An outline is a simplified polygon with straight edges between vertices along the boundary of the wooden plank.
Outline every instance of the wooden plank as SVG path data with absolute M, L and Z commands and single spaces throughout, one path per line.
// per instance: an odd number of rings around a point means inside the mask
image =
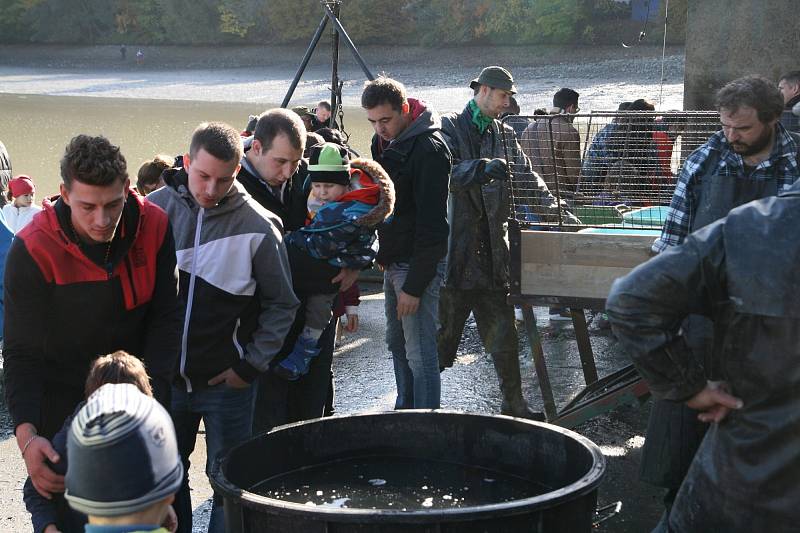
M 521 282 L 521 294 L 567 297 L 605 299 L 614 280 L 628 273 L 630 268 L 594 267 L 567 265 L 547 265 L 525 264 L 522 271 Z
M 655 239 L 651 236 L 629 234 L 610 235 L 555 232 L 523 231 L 521 235 L 521 261 L 523 265 L 530 263 L 543 264 L 566 264 L 598 267 L 623 267 L 632 268 L 650 258 L 650 246 Z
M 612 235 L 527 231 L 523 231 L 521 237 L 520 294 L 552 297 L 605 299 L 614 280 L 626 274 L 635 266 L 649 259 L 653 237 L 630 234 Z

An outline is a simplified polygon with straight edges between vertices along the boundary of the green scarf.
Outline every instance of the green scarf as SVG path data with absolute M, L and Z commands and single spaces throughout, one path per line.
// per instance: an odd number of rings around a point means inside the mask
M 472 117 L 472 122 L 477 128 L 480 134 L 483 134 L 489 127 L 492 123 L 494 119 L 482 113 L 474 99 L 469 101 L 468 107 Z

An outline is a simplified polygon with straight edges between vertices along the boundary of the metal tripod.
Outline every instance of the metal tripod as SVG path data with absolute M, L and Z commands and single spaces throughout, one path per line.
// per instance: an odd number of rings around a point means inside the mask
M 341 23 L 339 17 L 342 0 L 319 0 L 325 12 L 310 43 L 284 99 L 281 105 L 283 109 L 287 107 L 315 49 L 329 21 L 333 24 L 332 47 L 331 104 L 331 127 L 341 129 L 341 93 L 342 83 L 339 78 L 338 68 L 339 64 L 339 51 L 340 39 L 346 44 L 369 81 L 376 79 L 371 72 Z

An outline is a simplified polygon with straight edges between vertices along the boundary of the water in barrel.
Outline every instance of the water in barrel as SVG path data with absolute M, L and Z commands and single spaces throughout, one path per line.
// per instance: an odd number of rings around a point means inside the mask
M 274 499 L 313 506 L 409 511 L 468 507 L 500 503 L 532 497 L 547 492 L 552 489 L 523 478 L 487 469 L 449 462 L 403 457 L 376 456 L 354 458 L 295 470 L 264 480 L 249 490 L 254 493 Z

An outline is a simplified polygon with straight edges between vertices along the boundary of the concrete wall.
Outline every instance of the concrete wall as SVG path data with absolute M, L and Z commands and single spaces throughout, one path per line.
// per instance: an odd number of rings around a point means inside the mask
M 685 83 L 684 104 L 685 110 L 712 109 L 716 91 L 729 81 L 750 74 L 759 74 L 777 82 L 780 75 L 786 71 L 800 69 L 800 0 L 689 0 L 686 43 Z

